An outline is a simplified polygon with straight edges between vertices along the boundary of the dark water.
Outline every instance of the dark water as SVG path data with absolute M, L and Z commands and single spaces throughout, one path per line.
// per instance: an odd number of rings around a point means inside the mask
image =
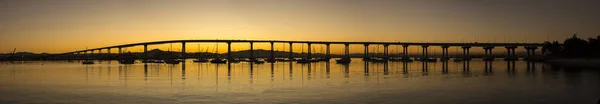
M 596 104 L 600 96 L 600 72 L 588 70 L 578 70 L 558 68 L 540 63 L 528 63 L 524 61 L 509 62 L 501 61 L 495 61 L 491 63 L 476 60 L 468 62 L 429 63 L 413 62 L 409 63 L 391 62 L 387 64 L 377 63 L 365 63 L 356 58 L 350 65 L 344 65 L 324 62 L 309 64 L 301 64 L 285 62 L 258 64 L 242 63 L 227 65 L 229 64 L 192 63 L 189 59 L 184 65 L 148 64 L 120 65 L 116 62 L 101 61 L 94 65 L 83 65 L 79 62 L 53 61 L 17 62 L 11 63 L 3 61 L 0 65 L 0 103 L 152 103 L 304 103 L 415 103 L 438 104 L 442 103 L 461 104 L 495 103 L 500 104 L 528 104 L 532 103 L 555 104 Z

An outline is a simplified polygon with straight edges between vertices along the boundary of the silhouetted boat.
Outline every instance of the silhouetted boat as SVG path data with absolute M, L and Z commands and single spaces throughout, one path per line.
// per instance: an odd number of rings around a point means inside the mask
M 199 59 L 194 59 L 193 62 L 201 63 L 208 62 L 209 62 L 209 60 L 205 58 L 197 58 Z
M 378 58 L 373 58 L 369 60 L 370 62 L 381 63 L 386 63 L 389 61 L 384 59 Z
M 311 59 L 308 61 L 313 62 L 321 62 L 317 59 Z
M 413 62 L 414 60 L 408 57 L 403 57 L 402 60 L 404 62 Z
M 472 58 L 470 57 L 464 57 L 463 60 L 472 60 Z
M 199 56 L 202 58 L 198 58 L 194 60 L 193 61 L 193 62 L 202 63 L 208 62 L 210 61 L 206 58 L 203 58 L 206 56 Z M 200 51 L 200 46 L 198 43 L 198 52 L 197 52 L 199 55 Z M 208 47 L 205 51 L 205 53 L 208 53 Z
M 486 61 L 491 61 L 495 60 L 494 57 L 484 57 L 483 60 Z
M 128 59 L 124 60 L 119 60 L 119 63 L 122 64 L 134 64 L 135 62 L 136 61 L 131 59 Z
M 464 61 L 463 58 L 453 58 L 453 61 L 457 62 Z
M 168 59 L 164 60 L 164 63 L 169 64 L 177 64 L 181 63 L 181 61 L 173 59 Z
M 303 44 L 301 51 L 302 52 L 301 55 L 302 58 L 298 60 L 295 61 L 298 63 L 310 63 L 311 61 L 311 60 L 304 57 L 304 46 Z
M 264 61 L 267 61 L 265 62 L 274 63 L 278 61 L 275 59 L 269 59 Z
M 387 60 L 394 62 L 402 61 L 402 59 L 398 58 L 391 58 Z
M 446 57 L 444 58 L 440 58 L 440 61 L 447 61 L 451 59 Z
M 143 60 L 142 63 L 165 63 L 161 60 L 149 59 L 147 60 Z
M 258 64 L 264 64 L 266 62 L 262 60 L 256 60 L 254 61 L 253 62 L 253 63 Z
M 520 59 L 517 57 L 507 57 L 503 60 L 510 61 L 515 61 Z
M 424 61 L 431 62 L 437 62 L 437 58 L 426 58 L 426 60 Z
M 284 59 L 281 61 L 288 62 L 296 61 L 296 59 Z
M 424 59 L 423 58 L 419 58 L 415 57 L 414 60 L 417 61 L 423 61 Z
M 135 62 L 136 57 L 130 52 L 127 52 L 123 53 L 123 54 L 119 56 L 119 58 L 118 62 L 121 64 L 134 64 Z
M 288 61 L 288 60 L 280 58 L 276 58 L 278 59 L 275 59 L 275 61 L 284 62 L 284 61 Z
M 227 63 L 227 60 L 219 58 L 216 58 L 210 61 L 212 63 Z
M 93 64 L 95 63 L 91 60 L 86 60 L 82 61 L 82 64 Z
M 331 59 L 324 58 L 320 58 L 316 60 L 319 61 L 324 61 L 325 62 L 330 60 Z
M 240 63 L 242 61 L 246 61 L 248 60 L 234 59 L 228 59 L 227 61 L 230 63 Z
M 347 64 L 351 62 L 351 59 L 346 58 L 343 58 L 336 60 L 336 63 L 345 64 Z
M 308 59 L 299 59 L 301 60 L 296 60 L 297 63 L 310 63 L 312 61 Z

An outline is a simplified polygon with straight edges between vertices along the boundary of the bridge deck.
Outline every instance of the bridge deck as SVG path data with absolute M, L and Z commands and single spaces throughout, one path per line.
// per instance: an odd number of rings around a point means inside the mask
M 348 41 L 297 41 L 275 40 L 166 40 L 168 41 L 163 41 L 145 42 L 128 44 L 111 46 L 91 49 L 77 51 L 65 53 L 63 54 L 69 54 L 73 53 L 90 51 L 95 50 L 114 48 L 121 48 L 137 46 L 150 45 L 160 44 L 173 43 L 199 43 L 204 42 L 208 43 L 213 42 L 248 43 L 250 42 L 259 43 L 271 43 L 269 42 L 278 43 L 293 43 L 308 44 L 306 43 L 315 44 L 337 44 L 362 45 L 366 44 L 383 45 L 387 44 L 390 45 L 415 45 L 422 46 L 420 45 L 437 46 L 470 46 L 474 47 L 495 46 L 542 46 L 542 43 L 438 43 L 416 42 L 370 42 Z

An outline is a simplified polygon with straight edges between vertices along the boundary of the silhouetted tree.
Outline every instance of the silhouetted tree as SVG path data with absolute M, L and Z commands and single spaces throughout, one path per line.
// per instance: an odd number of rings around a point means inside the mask
M 549 42 L 545 42 L 543 47 L 542 48 L 542 53 L 548 55 L 556 55 L 561 53 L 562 49 L 562 48 L 558 41 L 555 41 L 551 43 Z
M 572 37 L 565 40 L 562 46 L 556 41 L 552 42 L 553 43 L 547 42 L 545 42 L 542 48 L 542 52 L 546 54 L 547 55 L 557 56 L 568 57 L 580 57 L 595 58 L 599 58 L 600 56 L 600 44 L 600 35 L 595 38 L 588 38 L 588 41 L 578 38 L 575 33 Z
M 564 50 L 562 51 L 564 55 L 569 56 L 583 56 L 588 55 L 588 42 L 584 40 L 577 37 L 575 33 L 573 36 L 574 37 L 569 38 L 564 41 Z
M 596 57 L 599 57 L 600 55 L 597 53 L 600 53 L 600 36 L 599 36 L 595 38 L 589 38 L 588 40 L 588 44 L 587 48 L 588 46 L 589 55 Z

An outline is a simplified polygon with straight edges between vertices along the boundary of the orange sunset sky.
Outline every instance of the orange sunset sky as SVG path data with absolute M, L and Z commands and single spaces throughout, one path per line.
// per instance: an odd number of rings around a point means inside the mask
M 84 49 L 131 43 L 165 40 L 190 39 L 241 39 L 286 40 L 343 41 L 392 41 L 415 42 L 542 42 L 548 40 L 563 40 L 576 32 L 582 37 L 594 37 L 600 34 L 600 2 L 589 0 L 574 0 L 565 3 L 560 0 L 0 0 L 0 53 L 8 53 L 15 47 L 18 51 L 58 53 Z M 187 48 L 189 52 L 197 52 L 197 44 L 189 43 Z M 248 44 L 234 44 L 234 50 L 248 49 Z M 170 44 L 150 46 L 150 49 L 159 48 L 167 51 Z M 332 54 L 341 52 L 342 45 L 333 45 Z M 269 49 L 268 44 L 257 44 L 255 49 Z M 362 52 L 362 46 L 352 46 L 352 52 Z M 201 44 L 202 48 L 213 48 L 214 43 Z M 221 43 L 219 52 L 224 52 L 226 45 Z M 173 44 L 173 50 L 181 49 L 180 44 Z M 127 50 L 140 51 L 142 47 L 134 47 Z M 277 44 L 276 49 L 283 50 L 282 44 Z M 300 45 L 294 46 L 295 50 L 300 50 Z M 316 45 L 317 52 L 320 46 Z

